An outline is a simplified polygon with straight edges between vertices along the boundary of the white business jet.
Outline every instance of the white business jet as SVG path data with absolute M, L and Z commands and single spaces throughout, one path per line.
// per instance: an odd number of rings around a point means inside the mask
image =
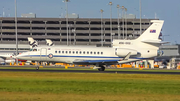
M 165 42 L 161 42 L 158 38 L 162 28 L 164 21 L 160 20 L 151 20 L 152 24 L 146 31 L 145 30 L 141 36 L 134 40 L 115 40 L 114 42 L 114 46 L 112 47 L 97 47 L 77 46 L 48 46 L 38 47 L 36 48 L 32 51 L 23 53 L 17 56 L 17 58 L 26 60 L 39 61 L 55 62 L 66 63 L 84 65 L 94 65 L 94 68 L 96 68 L 100 71 L 104 71 L 105 70 L 105 66 L 115 64 L 127 63 L 129 62 L 151 58 L 161 54 L 159 50 L 159 46 Z

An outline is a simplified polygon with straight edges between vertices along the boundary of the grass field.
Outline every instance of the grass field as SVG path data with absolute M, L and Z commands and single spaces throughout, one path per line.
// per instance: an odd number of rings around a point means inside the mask
M 31 72 L 0 72 L 0 101 L 180 101 L 180 75 L 164 75 L 130 74 L 102 74 L 94 73 L 96 74 L 90 73 L 63 73 L 37 72 L 39 73 Z
M 142 71 L 147 72 L 180 72 L 180 70 L 174 69 L 139 69 L 135 68 L 137 69 L 133 68 L 106 68 L 105 72 L 106 71 L 137 71 L 144 72 Z M 66 69 L 62 67 L 57 67 L 59 66 L 55 67 L 57 66 L 53 67 L 50 67 L 40 68 L 40 70 L 89 70 L 93 71 L 91 70 L 98 71 L 97 69 L 87 68 L 82 68 L 84 67 L 79 68 L 75 68 L 73 67 Z M 21 66 L 23 67 L 19 66 L 21 67 L 0 67 L 0 69 L 30 69 L 35 70 L 36 69 L 35 65 L 34 67 L 25 67 Z

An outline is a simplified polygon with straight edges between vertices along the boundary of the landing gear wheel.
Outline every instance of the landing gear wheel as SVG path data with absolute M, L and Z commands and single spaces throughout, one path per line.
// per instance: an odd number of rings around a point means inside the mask
M 39 70 L 39 66 L 38 67 L 37 65 L 36 70 Z
M 100 66 L 102 67 L 97 70 L 102 71 L 106 70 L 105 69 L 105 67 L 104 66 Z

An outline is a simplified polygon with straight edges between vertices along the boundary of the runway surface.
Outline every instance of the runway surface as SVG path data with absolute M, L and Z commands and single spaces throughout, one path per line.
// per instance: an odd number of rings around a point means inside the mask
M 94 70 L 50 70 L 38 69 L 40 70 L 32 69 L 0 69 L 0 71 L 4 71 L 19 72 L 65 72 L 69 73 L 67 72 L 72 73 L 111 73 L 126 74 L 169 74 L 180 75 L 180 72 L 165 72 L 151 71 L 127 71 L 129 70 L 125 71 L 107 71 L 109 70 L 105 71 L 107 70 L 103 71 L 100 71 L 96 70 L 98 71 Z

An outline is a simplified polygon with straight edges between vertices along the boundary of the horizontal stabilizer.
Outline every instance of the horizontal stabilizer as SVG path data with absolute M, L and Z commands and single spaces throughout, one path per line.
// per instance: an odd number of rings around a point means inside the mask
M 152 43 L 163 44 L 170 43 L 168 42 L 167 42 L 159 40 L 143 40 L 142 42 L 148 43 Z

